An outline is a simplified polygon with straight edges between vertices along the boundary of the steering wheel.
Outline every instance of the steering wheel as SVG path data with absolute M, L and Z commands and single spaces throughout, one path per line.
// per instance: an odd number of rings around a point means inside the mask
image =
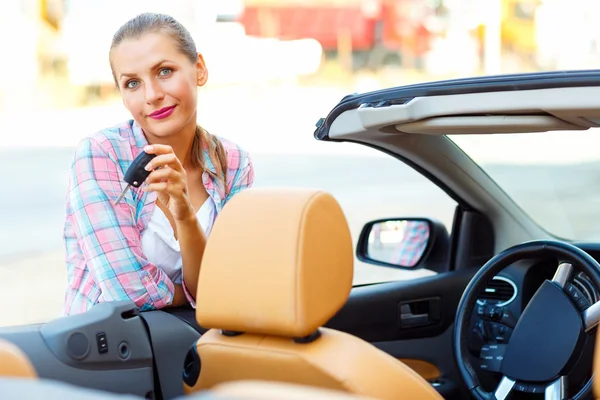
M 567 398 L 566 377 L 582 353 L 587 336 L 595 330 L 600 319 L 600 301 L 580 312 L 567 292 L 574 266 L 588 276 L 596 288 L 600 288 L 600 264 L 586 252 L 573 245 L 559 241 L 541 240 L 528 242 L 509 248 L 492 258 L 476 273 L 467 286 L 459 303 L 453 335 L 454 354 L 461 377 L 473 396 L 479 400 L 504 400 L 512 390 L 528 386 L 536 388 L 537 393 L 545 392 L 545 399 L 560 400 Z M 541 256 L 553 256 L 560 261 L 552 280 L 547 280 L 540 286 L 523 311 L 502 354 L 493 355 L 500 361 L 499 371 L 503 376 L 494 393 L 486 391 L 482 388 L 469 358 L 467 340 L 470 322 L 479 295 L 489 281 L 505 268 L 517 261 Z M 581 399 L 590 394 L 592 387 L 592 377 L 586 384 L 572 399 Z

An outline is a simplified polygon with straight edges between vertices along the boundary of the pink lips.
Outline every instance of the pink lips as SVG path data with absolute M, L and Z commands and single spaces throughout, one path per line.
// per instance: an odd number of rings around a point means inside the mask
M 172 114 L 176 106 L 169 106 L 171 107 L 166 107 L 149 114 L 149 117 L 155 119 L 162 119 L 166 118 Z

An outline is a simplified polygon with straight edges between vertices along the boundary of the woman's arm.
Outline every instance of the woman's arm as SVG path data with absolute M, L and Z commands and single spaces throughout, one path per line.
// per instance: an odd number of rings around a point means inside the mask
M 71 172 L 68 195 L 70 205 L 67 218 L 72 222 L 77 242 L 90 273 L 102 292 L 99 300 L 104 302 L 124 300 L 130 300 L 143 310 L 161 309 L 169 305 L 174 301 L 175 291 L 173 283 L 162 270 L 148 261 L 143 254 L 141 244 L 141 234 L 134 217 L 136 213 L 135 203 L 131 190 L 117 206 L 113 204 L 125 185 L 122 179 L 123 174 L 116 160 L 109 154 L 109 150 L 93 138 L 89 138 L 82 141 L 77 149 Z
M 228 164 L 227 196 L 225 202 L 225 204 L 236 194 L 243 190 L 252 186 L 254 181 L 254 170 L 252 160 L 250 156 L 247 152 L 236 146 L 227 150 Z M 196 306 L 195 299 L 199 276 L 199 272 L 195 275 L 188 277 L 191 273 L 186 274 L 187 268 L 184 268 L 184 278 L 182 286 L 187 301 L 194 309 Z M 192 247 L 198 245 L 192 239 L 191 242 Z M 206 243 L 206 239 L 202 244 L 202 254 Z M 188 283 L 195 284 L 194 288 Z M 183 256 L 183 242 L 181 245 Z M 186 265 L 184 260 L 184 266 Z
M 180 244 L 183 268 L 183 289 L 184 300 L 187 299 L 192 306 L 195 306 L 194 300 L 196 296 L 199 276 L 201 263 L 206 243 L 206 237 L 195 215 L 183 221 L 176 221 L 176 225 L 178 234 L 178 240 Z
M 175 284 L 174 287 L 174 295 L 173 300 L 171 304 L 167 306 L 167 308 L 174 307 L 178 307 L 187 305 L 188 303 L 186 296 L 185 290 L 182 284 Z
M 148 146 L 144 149 L 147 153 L 158 155 L 148 163 L 147 169 L 152 171 L 147 180 L 148 185 L 146 191 L 156 191 L 160 197 L 164 198 L 173 217 L 178 240 L 180 245 L 182 260 L 183 280 L 182 287 L 183 299 L 187 299 L 194 306 L 193 300 L 196 293 L 201 263 L 206 243 L 206 236 L 197 218 L 189 197 L 185 170 L 170 146 L 157 144 Z

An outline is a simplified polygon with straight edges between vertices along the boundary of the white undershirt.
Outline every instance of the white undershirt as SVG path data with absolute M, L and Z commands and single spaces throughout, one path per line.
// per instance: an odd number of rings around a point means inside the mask
M 173 282 L 180 285 L 182 281 L 182 260 L 179 242 L 175 239 L 173 229 L 167 217 L 159 207 L 155 206 L 150 220 L 146 228 L 142 233 L 141 241 L 143 253 L 148 261 L 162 269 Z M 216 209 L 215 204 L 210 195 L 197 212 L 196 214 L 201 226 L 208 238 L 213 224 Z

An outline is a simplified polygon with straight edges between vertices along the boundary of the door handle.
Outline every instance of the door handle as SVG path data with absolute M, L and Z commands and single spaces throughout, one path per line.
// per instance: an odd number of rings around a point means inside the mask
M 440 315 L 439 298 L 434 298 L 430 299 L 419 300 L 401 303 L 399 309 L 399 321 L 400 327 L 405 328 L 420 327 L 435 324 L 440 320 Z
M 401 327 L 410 327 L 423 326 L 428 325 L 430 321 L 429 313 L 425 313 L 413 314 L 409 304 L 401 305 L 400 319 L 400 323 Z

